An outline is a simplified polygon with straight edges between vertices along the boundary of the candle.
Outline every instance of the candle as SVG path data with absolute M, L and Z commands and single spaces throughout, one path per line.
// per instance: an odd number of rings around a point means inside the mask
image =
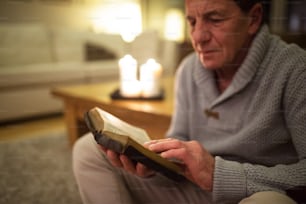
M 141 92 L 141 88 L 137 79 L 137 62 L 131 55 L 127 55 L 125 56 L 119 60 L 119 64 L 120 84 L 120 94 L 125 97 L 136 97 L 140 96 Z
M 142 96 L 145 97 L 155 97 L 159 95 L 160 95 L 161 89 L 161 80 L 162 70 L 162 66 L 153 59 L 149 59 L 146 63 L 141 66 L 140 71 L 140 80 L 142 88 Z
M 135 97 L 139 97 L 141 93 L 142 89 L 141 88 L 140 81 L 136 80 L 132 81 L 123 81 L 121 84 L 120 91 L 121 95 L 128 98 Z

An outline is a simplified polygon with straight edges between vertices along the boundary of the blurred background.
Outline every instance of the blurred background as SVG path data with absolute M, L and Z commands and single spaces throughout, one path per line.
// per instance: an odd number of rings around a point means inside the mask
M 55 86 L 73 84 L 94 83 L 109 80 L 118 80 L 118 62 L 125 54 L 130 54 L 137 59 L 140 64 L 149 58 L 154 58 L 162 65 L 164 74 L 173 74 L 181 59 L 192 51 L 188 35 L 188 29 L 185 22 L 183 0 L 31 0 L 0 0 L 0 123 L 58 112 L 62 110 L 61 103 L 50 95 L 50 89 Z M 306 0 L 265 0 L 267 22 L 270 26 L 271 32 L 279 34 L 284 40 L 298 44 L 302 47 L 306 48 Z
M 128 28 L 136 35 L 148 29 L 155 29 L 165 38 L 181 42 L 187 39 L 186 30 L 184 19 L 184 0 L 102 0 L 1 0 L 0 5 L 0 23 L 42 23 L 54 27 L 64 27 L 89 30 L 94 32 L 98 32 L 113 34 L 122 34 L 127 40 L 127 34 L 123 32 Z M 266 12 L 268 16 L 268 20 L 271 26 L 271 31 L 283 34 L 294 34 L 306 32 L 306 23 L 305 16 L 306 0 L 267 0 L 263 2 L 267 8 Z
M 0 0 L 0 166 L 4 168 L 0 169 L 0 203 L 51 203 L 81 203 L 71 167 L 71 136 L 81 133 L 85 126 L 80 125 L 83 116 L 81 112 L 86 106 L 80 103 L 78 93 L 74 99 L 61 100 L 52 94 L 54 88 L 78 85 L 94 86 L 98 83 L 119 83 L 119 61 L 127 55 L 134 57 L 138 63 L 138 67 L 151 57 L 162 66 L 162 75 L 166 80 L 171 78 L 182 58 L 193 51 L 188 35 L 184 14 L 184 0 Z M 279 34 L 283 39 L 306 48 L 306 0 L 265 0 L 266 16 L 271 32 Z M 152 108 L 155 102 L 133 103 L 124 108 L 113 107 L 114 111 L 159 133 L 153 135 L 162 136 L 161 132 L 168 128 L 172 106 L 167 104 L 173 96 L 172 91 L 168 91 L 162 104 L 158 109 Z M 83 88 L 80 95 L 90 95 L 85 101 L 106 95 L 106 103 L 111 104 L 108 91 L 103 88 L 94 91 Z M 62 101 L 68 101 L 76 107 L 76 112 Z M 142 110 L 154 111 L 149 118 Z

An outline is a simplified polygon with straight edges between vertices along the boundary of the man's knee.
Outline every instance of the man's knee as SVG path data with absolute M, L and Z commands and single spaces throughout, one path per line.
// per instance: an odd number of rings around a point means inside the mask
M 287 196 L 278 192 L 270 191 L 265 191 L 263 192 L 259 192 L 252 195 L 242 200 L 239 204 L 279 204 L 295 204 L 297 203 Z
M 80 155 L 81 155 L 85 152 L 86 152 L 87 147 L 88 145 L 89 135 L 87 134 L 81 137 L 77 140 L 76 141 L 73 145 L 72 153 L 73 157 L 73 159 L 78 159 Z
M 95 154 L 99 154 L 99 153 L 92 140 L 92 136 L 91 133 L 88 133 L 80 138 L 75 142 L 73 146 L 72 153 L 73 170 L 76 171 L 81 168 L 89 162 L 89 160 L 93 159 Z
M 101 171 L 104 169 L 113 171 L 115 169 L 114 168 L 110 163 L 104 154 L 102 150 L 100 150 L 92 134 L 88 133 L 77 140 L 74 145 L 73 148 L 72 152 L 73 170 L 75 174 L 79 173 L 93 171 L 97 171 L 95 170 Z

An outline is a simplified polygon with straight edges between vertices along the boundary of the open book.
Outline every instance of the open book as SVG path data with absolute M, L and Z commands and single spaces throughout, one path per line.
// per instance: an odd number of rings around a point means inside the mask
M 143 146 L 144 142 L 151 140 L 145 130 L 131 125 L 121 120 L 113 115 L 98 108 L 94 108 L 85 113 L 85 121 L 89 129 L 93 134 L 97 143 L 120 154 L 127 155 L 131 160 L 135 162 L 139 162 L 156 171 L 176 181 L 183 180 L 184 178 L 181 173 L 182 170 L 180 166 L 173 162 L 167 159 L 163 158 L 156 153 L 149 150 Z

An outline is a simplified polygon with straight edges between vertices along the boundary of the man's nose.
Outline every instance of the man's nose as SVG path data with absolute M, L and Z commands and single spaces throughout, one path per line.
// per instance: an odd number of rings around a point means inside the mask
M 208 42 L 211 38 L 211 32 L 208 26 L 203 23 L 200 23 L 195 26 L 193 31 L 192 34 L 193 41 L 196 43 L 202 43 L 200 44 Z

